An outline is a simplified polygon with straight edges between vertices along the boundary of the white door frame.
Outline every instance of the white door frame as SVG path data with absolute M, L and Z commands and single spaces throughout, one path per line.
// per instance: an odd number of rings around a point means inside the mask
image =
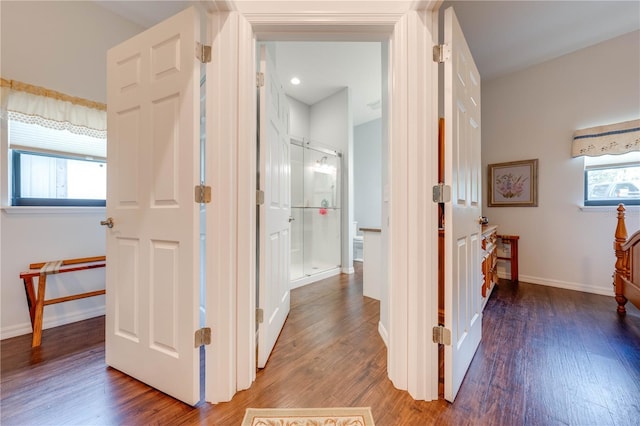
M 213 330 L 212 344 L 207 349 L 206 400 L 213 403 L 229 401 L 237 391 L 251 387 L 256 375 L 255 343 L 256 203 L 256 122 L 255 40 L 389 41 L 389 64 L 388 99 L 389 181 L 385 192 L 388 196 L 389 216 L 382 230 L 388 232 L 388 330 L 388 374 L 394 385 L 419 400 L 434 400 L 438 398 L 438 346 L 431 341 L 432 327 L 437 324 L 438 304 L 437 205 L 431 202 L 431 187 L 437 182 L 438 66 L 432 60 L 432 47 L 437 41 L 438 1 L 413 2 L 395 1 L 342 2 L 310 1 L 284 2 L 257 1 L 253 2 L 224 2 L 222 7 L 231 6 L 233 11 L 212 13 L 209 23 L 213 57 L 207 69 L 207 183 L 213 186 L 213 203 L 207 207 L 207 321 Z

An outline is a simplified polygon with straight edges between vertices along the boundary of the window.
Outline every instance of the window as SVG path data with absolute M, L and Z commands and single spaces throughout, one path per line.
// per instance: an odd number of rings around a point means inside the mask
M 12 179 L 13 183 L 12 198 L 12 206 L 105 206 L 106 201 L 106 162 L 25 151 L 12 150 Z
M 1 188 L 3 196 L 2 203 L 7 202 L 14 206 L 106 206 L 106 105 L 15 80 L 0 79 L 0 90 L 3 101 L 2 110 L 2 125 L 6 125 L 6 138 L 0 139 L 4 152 L 0 153 L 0 171 L 10 178 L 7 187 Z
M 584 186 L 584 206 L 614 206 L 620 203 L 627 205 L 640 205 L 640 152 L 631 152 L 626 154 L 614 155 L 605 155 L 598 157 L 585 157 Z
M 74 133 L 64 129 L 51 128 L 12 119 L 9 115 L 8 130 L 11 165 L 11 204 L 15 206 L 106 206 L 106 142 L 104 138 Z

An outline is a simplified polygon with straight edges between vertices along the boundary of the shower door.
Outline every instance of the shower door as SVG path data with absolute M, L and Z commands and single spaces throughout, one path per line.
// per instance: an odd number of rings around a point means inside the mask
M 340 197 L 340 154 L 335 151 L 319 148 L 292 139 L 291 150 L 292 221 L 291 226 L 291 280 L 294 281 L 339 268 L 341 263 L 341 220 Z

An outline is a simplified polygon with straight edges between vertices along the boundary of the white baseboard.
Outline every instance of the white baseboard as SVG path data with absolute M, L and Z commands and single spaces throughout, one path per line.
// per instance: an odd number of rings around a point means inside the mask
M 290 289 L 293 289 L 307 285 L 323 279 L 338 275 L 341 273 L 341 269 L 339 267 L 326 271 L 322 272 L 309 276 L 304 277 L 290 282 Z
M 45 315 L 43 322 L 43 330 L 96 317 L 105 315 L 105 305 L 99 307 L 81 311 L 75 311 L 66 315 L 49 318 Z M 3 327 L 0 331 L 0 340 L 32 333 L 32 327 L 30 322 Z
M 386 347 L 387 346 L 388 348 L 388 335 L 387 331 L 383 325 L 382 322 L 379 321 L 378 327 L 378 331 Z
M 559 288 L 583 292 L 607 296 L 614 296 L 614 292 L 612 284 L 608 289 L 602 287 L 587 285 L 580 283 L 569 282 L 525 275 L 520 274 L 518 277 L 520 281 L 533 284 L 542 285 Z M 498 278 L 510 279 L 510 274 L 498 273 Z
M 349 274 L 353 274 L 355 273 L 355 269 L 352 265 L 351 267 L 345 267 L 342 269 L 342 273 Z

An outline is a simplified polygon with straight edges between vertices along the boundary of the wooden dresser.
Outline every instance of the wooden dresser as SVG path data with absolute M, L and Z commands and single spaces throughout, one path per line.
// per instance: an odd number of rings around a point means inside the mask
M 482 282 L 482 295 L 486 302 L 495 284 L 497 284 L 498 279 L 497 272 L 497 262 L 498 258 L 497 253 L 497 225 L 483 225 L 482 230 L 482 247 L 483 251 L 482 264 L 483 279 Z

